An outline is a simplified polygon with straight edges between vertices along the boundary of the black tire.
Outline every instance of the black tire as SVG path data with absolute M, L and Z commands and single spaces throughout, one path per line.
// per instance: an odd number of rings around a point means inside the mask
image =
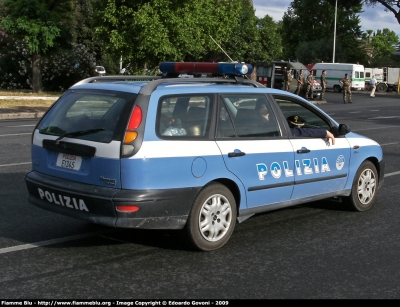
M 333 88 L 334 92 L 337 92 L 338 93 L 342 91 L 341 86 L 339 85 L 334 85 Z
M 376 87 L 376 91 L 379 92 L 386 92 L 388 88 L 386 84 L 382 83 L 379 83 Z
M 236 202 L 232 194 L 228 188 L 218 183 L 214 183 L 202 189 L 196 198 L 193 205 L 185 228 L 186 234 L 192 247 L 199 250 L 206 251 L 216 250 L 226 244 L 233 232 L 236 222 L 237 213 Z
M 364 161 L 359 168 L 353 181 L 351 193 L 349 197 L 343 197 L 343 202 L 347 207 L 353 211 L 358 211 L 360 212 L 368 210 L 372 207 L 375 201 L 378 185 L 378 176 L 376 168 L 372 162 L 368 161 Z

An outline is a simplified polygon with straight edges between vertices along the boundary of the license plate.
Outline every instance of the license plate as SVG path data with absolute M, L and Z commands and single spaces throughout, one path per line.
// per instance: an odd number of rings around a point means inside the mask
M 75 170 L 80 170 L 81 165 L 82 161 L 82 157 L 74 155 L 69 154 L 59 153 L 58 156 L 56 164 L 59 167 Z

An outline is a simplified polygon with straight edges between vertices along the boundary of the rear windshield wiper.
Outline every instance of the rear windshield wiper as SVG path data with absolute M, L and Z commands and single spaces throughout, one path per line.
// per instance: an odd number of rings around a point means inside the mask
M 55 140 L 55 144 L 59 145 L 60 140 L 66 137 L 73 137 L 80 136 L 88 134 L 97 133 L 97 132 L 105 130 L 105 128 L 97 128 L 95 129 L 90 129 L 78 131 L 65 133 L 60 136 Z

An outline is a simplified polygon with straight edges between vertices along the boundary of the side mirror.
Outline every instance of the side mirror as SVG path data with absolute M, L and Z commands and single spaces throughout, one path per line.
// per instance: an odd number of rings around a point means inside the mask
M 345 124 L 340 124 L 339 127 L 334 126 L 330 129 L 331 131 L 334 135 L 336 137 L 343 135 L 345 135 L 350 132 L 350 128 Z
M 340 124 L 338 130 L 338 134 L 341 135 L 345 135 L 349 133 L 351 131 L 350 127 L 349 127 L 345 124 Z

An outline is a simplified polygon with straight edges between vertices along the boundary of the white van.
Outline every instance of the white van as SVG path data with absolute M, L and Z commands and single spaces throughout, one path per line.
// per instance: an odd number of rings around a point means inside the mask
M 343 63 L 317 63 L 311 68 L 315 73 L 316 78 L 319 82 L 323 70 L 326 70 L 327 89 L 332 89 L 336 92 L 341 92 L 342 88 L 342 84 L 338 81 L 343 78 L 344 78 L 346 73 L 348 74 L 352 81 L 351 89 L 356 90 L 364 90 L 365 86 L 365 71 L 364 66 L 359 64 Z

